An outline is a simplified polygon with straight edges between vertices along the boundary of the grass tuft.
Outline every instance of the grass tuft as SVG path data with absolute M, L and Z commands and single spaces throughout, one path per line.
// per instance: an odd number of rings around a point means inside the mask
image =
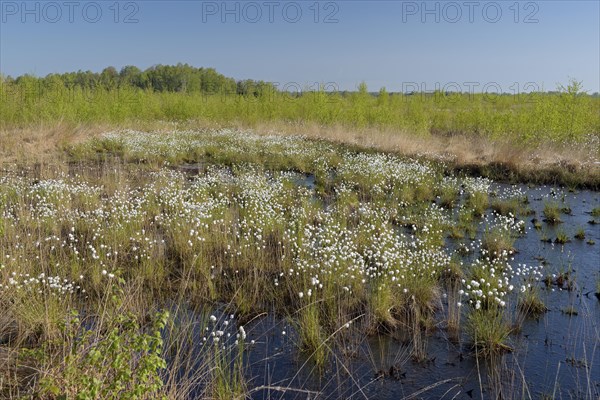
M 555 224 L 563 222 L 560 217 L 561 211 L 560 206 L 555 202 L 544 202 L 544 208 L 543 213 L 545 218 L 545 222 L 551 224 Z

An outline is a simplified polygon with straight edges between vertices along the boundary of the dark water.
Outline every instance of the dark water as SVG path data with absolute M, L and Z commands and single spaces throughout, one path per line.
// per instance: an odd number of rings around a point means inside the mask
M 452 340 L 442 325 L 427 337 L 427 361 L 417 362 L 410 357 L 410 345 L 387 335 L 364 336 L 357 327 L 354 335 L 349 329 L 343 347 L 338 340 L 330 364 L 320 371 L 296 349 L 296 334 L 290 321 L 271 315 L 265 315 L 245 325 L 247 341 L 254 340 L 254 344 L 247 347 L 246 376 L 252 399 L 485 399 L 498 397 L 488 377 L 494 372 L 501 383 L 501 398 L 529 398 L 600 399 L 600 301 L 595 295 L 596 283 L 600 273 L 600 224 L 592 225 L 590 211 L 600 205 L 600 193 L 587 191 L 572 193 L 545 187 L 528 188 L 521 185 L 530 202 L 528 206 L 536 213 L 524 218 L 527 228 L 524 235 L 516 240 L 515 246 L 518 251 L 512 264 L 544 265 L 544 276 L 571 271 L 572 290 L 539 282 L 541 297 L 549 310 L 537 319 L 525 319 L 521 331 L 513 334 L 509 342 L 515 351 L 500 356 L 491 366 L 476 358 L 464 333 L 459 340 Z M 542 230 L 535 230 L 530 219 L 542 219 L 545 201 L 554 201 L 571 209 L 571 214 L 561 214 L 562 223 L 553 225 L 542 223 Z M 555 239 L 558 232 L 565 232 L 572 240 L 564 245 L 545 242 L 541 238 Z M 574 239 L 574 235 L 581 226 L 585 231 L 585 240 Z M 494 189 L 500 193 L 515 186 L 495 185 Z M 572 307 L 578 315 L 569 315 L 563 311 Z M 594 246 L 587 243 L 588 239 L 595 241 Z

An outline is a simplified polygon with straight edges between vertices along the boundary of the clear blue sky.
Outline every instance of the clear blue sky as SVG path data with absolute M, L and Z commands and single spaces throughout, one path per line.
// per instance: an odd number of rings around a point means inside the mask
M 192 1 L 120 1 L 87 1 L 25 2 L 0 0 L 0 73 L 14 76 L 26 73 L 44 76 L 49 73 L 82 70 L 100 71 L 107 66 L 135 65 L 144 68 L 157 64 L 189 63 L 195 66 L 213 67 L 223 74 L 239 79 L 252 78 L 284 84 L 294 82 L 304 85 L 314 82 L 333 82 L 342 90 L 351 90 L 364 80 L 372 91 L 384 86 L 389 90 L 398 90 L 416 83 L 429 90 L 456 82 L 463 91 L 496 84 L 504 92 L 523 90 L 528 81 L 545 90 L 554 90 L 558 82 L 566 83 L 570 77 L 583 81 L 586 90 L 600 93 L 600 1 L 546 1 L 526 2 L 504 1 L 440 2 L 404 1 L 320 1 L 280 1 L 232 2 Z

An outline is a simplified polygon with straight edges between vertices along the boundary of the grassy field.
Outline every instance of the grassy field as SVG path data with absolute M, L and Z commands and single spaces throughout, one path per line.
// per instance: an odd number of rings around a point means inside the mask
M 500 193 L 491 201 L 489 179 L 449 173 L 444 162 L 411 158 L 319 140 L 281 135 L 262 135 L 240 130 L 168 130 L 147 132 L 127 130 L 84 133 L 61 144 L 61 158 L 51 163 L 7 163 L 0 179 L 0 305 L 3 310 L 0 328 L 0 396 L 8 398 L 187 398 L 192 395 L 220 399 L 242 398 L 256 389 L 248 382 L 243 358 L 262 339 L 249 336 L 244 327 L 260 314 L 271 313 L 287 320 L 297 334 L 294 346 L 319 370 L 351 342 L 376 331 L 408 341 L 413 360 L 427 359 L 426 337 L 441 325 L 453 336 L 467 335 L 477 357 L 489 361 L 511 348 L 511 338 L 527 315 L 545 312 L 537 288 L 543 275 L 541 265 L 511 265 L 514 240 L 524 233 L 524 221 L 516 217 L 528 215 L 522 192 Z M 446 247 L 447 237 L 466 240 L 456 251 Z M 481 224 L 485 227 L 482 239 L 470 240 Z M 493 388 L 500 397 L 505 389 L 500 384 Z
M 129 86 L 114 88 L 69 88 L 44 81 L 26 81 L 19 83 L 5 83 L 0 86 L 1 123 L 3 127 L 62 122 L 79 123 L 121 123 L 129 121 L 175 121 L 198 120 L 221 124 L 242 123 L 248 125 L 271 122 L 314 123 L 320 126 L 340 125 L 346 128 L 365 128 L 390 129 L 419 136 L 435 135 L 448 136 L 461 134 L 497 140 L 516 141 L 520 144 L 534 145 L 547 142 L 561 143 L 576 142 L 582 143 L 600 134 L 600 98 L 582 93 L 580 84 L 575 81 L 558 92 L 522 94 L 518 95 L 441 93 L 388 94 L 383 88 L 378 95 L 371 95 L 363 84 L 358 92 L 346 93 L 315 91 L 292 94 L 271 89 L 246 95 L 232 93 L 174 92 L 160 92 Z
M 313 91 L 293 95 L 270 88 L 244 95 L 220 91 L 182 93 L 144 89 L 127 85 L 116 87 L 67 87 L 50 79 L 32 79 L 0 83 L 0 157 L 6 161 L 43 158 L 45 153 L 53 160 L 62 145 L 70 144 L 73 138 L 86 139 L 85 134 L 114 129 L 198 129 L 222 127 L 305 136 L 405 155 L 440 159 L 457 169 L 496 179 L 598 188 L 600 183 L 600 98 L 584 94 L 575 80 L 557 92 L 514 95 L 437 93 L 389 94 L 383 90 L 377 95 L 370 94 L 365 86 L 355 93 L 336 93 Z
M 0 308 L 0 398 L 60 399 L 242 398 L 260 389 L 248 379 L 246 357 L 261 339 L 245 329 L 258 316 L 267 314 L 286 321 L 295 333 L 293 344 L 318 372 L 363 337 L 379 333 L 409 343 L 407 358 L 427 362 L 427 337 L 442 326 L 451 341 L 466 337 L 476 359 L 491 363 L 512 347 L 512 340 L 525 319 L 547 311 L 539 292 L 543 266 L 512 263 L 515 240 L 525 233 L 525 218 L 530 214 L 525 195 L 519 191 L 492 193 L 490 178 L 513 182 L 565 184 L 569 187 L 600 189 L 600 99 L 581 93 L 577 81 L 555 93 L 492 96 L 456 94 L 370 94 L 365 86 L 355 93 L 308 92 L 298 97 L 268 89 L 253 94 L 161 92 L 130 86 L 89 90 L 28 79 L 0 83 Z M 562 205 L 548 202 L 536 229 L 560 223 Z M 507 399 L 505 386 L 489 381 L 493 394 Z M 446 245 L 449 239 L 460 243 L 455 249 Z

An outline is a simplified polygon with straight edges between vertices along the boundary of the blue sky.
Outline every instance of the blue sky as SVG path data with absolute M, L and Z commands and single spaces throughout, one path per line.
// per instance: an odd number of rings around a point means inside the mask
M 364 80 L 372 91 L 384 86 L 390 91 L 417 86 L 425 90 L 457 87 L 464 91 L 497 88 L 505 92 L 526 91 L 528 87 L 552 90 L 570 78 L 582 80 L 587 91 L 600 93 L 600 1 L 455 1 L 268 1 L 119 1 L 53 1 L 28 2 L 0 0 L 0 73 L 14 76 L 26 73 L 38 75 L 78 70 L 100 71 L 107 66 L 137 65 L 143 69 L 155 64 L 189 63 L 195 66 L 213 67 L 223 74 L 239 79 L 250 78 L 286 84 L 309 85 L 316 82 L 330 82 L 341 90 L 352 90 Z

